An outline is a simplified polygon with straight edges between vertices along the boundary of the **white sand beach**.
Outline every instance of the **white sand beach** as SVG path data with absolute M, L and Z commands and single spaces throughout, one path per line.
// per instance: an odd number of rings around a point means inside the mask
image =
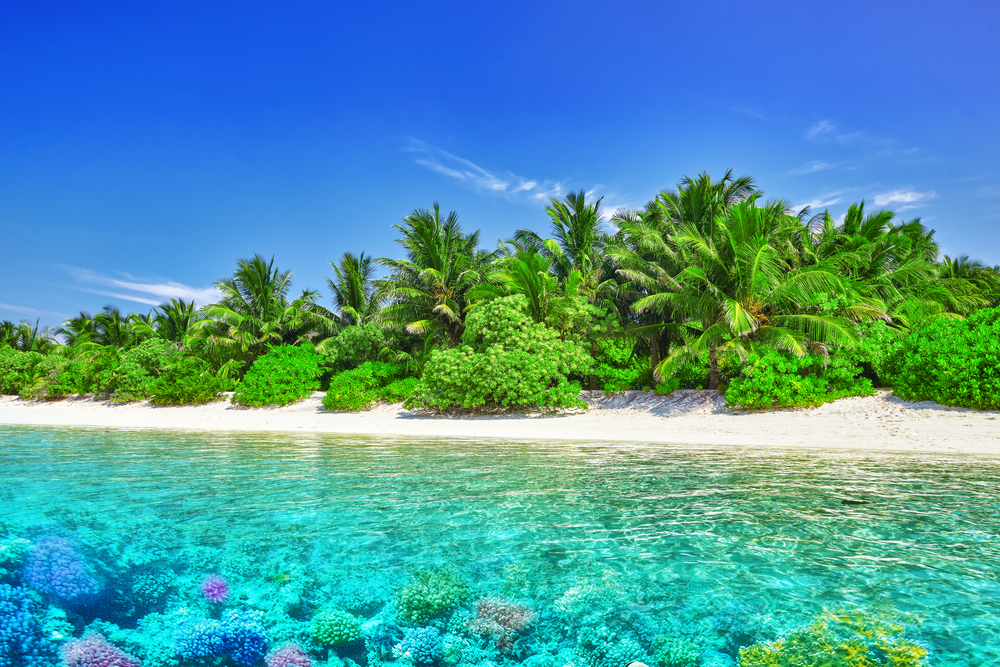
M 226 400 L 202 406 L 158 407 L 147 403 L 117 404 L 81 398 L 49 402 L 26 402 L 14 397 L 0 397 L 0 425 L 76 426 L 133 429 L 182 429 L 198 431 L 299 432 L 384 435 L 435 438 L 483 438 L 561 440 L 604 442 L 649 442 L 691 445 L 717 445 L 1000 454 L 1000 413 L 944 407 L 932 402 L 906 403 L 885 390 L 872 397 L 843 399 L 817 408 L 750 413 L 731 412 L 716 392 L 680 391 L 666 397 L 634 391 L 609 397 L 596 393 L 588 398 L 590 410 L 474 416 L 439 416 L 411 413 L 396 405 L 381 405 L 361 413 L 330 413 L 323 411 L 320 392 L 290 407 L 250 409 L 235 407 Z

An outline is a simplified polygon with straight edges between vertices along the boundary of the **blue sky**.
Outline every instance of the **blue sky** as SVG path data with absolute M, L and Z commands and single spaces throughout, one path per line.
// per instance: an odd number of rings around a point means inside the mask
M 685 174 L 752 174 L 768 195 L 839 214 L 860 199 L 933 226 L 943 250 L 1000 265 L 1000 9 L 992 3 L 615 2 L 397 3 L 270 2 L 0 2 L 0 319 L 40 318 L 44 325 L 111 303 L 142 313 L 170 296 L 210 300 L 212 282 L 231 273 L 237 259 L 261 252 L 295 275 L 293 289 L 319 288 L 327 304 L 329 267 L 344 251 L 399 257 L 392 225 L 413 209 L 438 201 L 491 246 L 520 227 L 546 231 L 545 198 L 583 189 L 604 197 L 605 207 L 639 206 Z

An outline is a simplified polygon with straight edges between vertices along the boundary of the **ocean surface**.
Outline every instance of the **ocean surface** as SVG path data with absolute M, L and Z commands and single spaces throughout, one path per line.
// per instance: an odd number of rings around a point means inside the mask
M 624 667 L 631 659 L 665 667 L 756 665 L 750 646 L 779 653 L 797 643 L 816 653 L 822 646 L 863 651 L 872 664 L 926 664 L 971 666 L 1000 665 L 1000 457 L 798 450 L 644 445 L 403 439 L 289 434 L 214 434 L 0 426 L 0 667 L 33 667 L 65 661 L 75 667 L 173 667 L 182 665 L 398 667 Z M 894 651 L 916 656 L 911 662 L 890 662 Z M 112 653 L 125 662 L 100 662 Z

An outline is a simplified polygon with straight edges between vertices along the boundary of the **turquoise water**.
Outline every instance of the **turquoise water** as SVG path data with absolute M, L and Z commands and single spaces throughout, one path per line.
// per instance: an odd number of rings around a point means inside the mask
M 300 435 L 232 435 L 0 427 L 0 583 L 24 590 L 36 603 L 39 630 L 54 647 L 94 629 L 147 666 L 239 663 L 232 653 L 211 659 L 183 655 L 196 621 L 246 612 L 265 633 L 268 650 L 292 640 L 315 662 L 342 665 L 456 666 L 619 667 L 636 657 L 654 666 L 657 653 L 684 664 L 733 665 L 740 646 L 776 639 L 828 610 L 861 610 L 897 622 L 906 638 L 929 648 L 933 665 L 1000 665 L 1000 457 L 648 446 L 626 449 L 614 444 L 424 441 Z M 38 554 L 55 543 L 74 552 L 93 588 L 74 596 L 46 590 L 37 580 Z M 432 582 L 458 582 L 453 604 L 419 619 L 399 600 L 426 567 Z M 333 609 L 345 611 L 364 625 L 346 643 L 329 645 L 319 639 L 314 616 Z M 529 613 L 518 628 L 491 627 L 485 598 Z M 199 589 L 208 575 L 220 576 L 229 588 L 225 602 L 211 603 Z M 664 653 L 666 643 L 683 649 Z

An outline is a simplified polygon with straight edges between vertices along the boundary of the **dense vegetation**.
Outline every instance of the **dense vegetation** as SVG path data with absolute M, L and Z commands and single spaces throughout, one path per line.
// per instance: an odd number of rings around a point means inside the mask
M 175 299 L 146 314 L 124 313 L 110 305 L 94 316 L 83 312 L 50 331 L 29 322 L 0 322 L 0 392 L 38 400 L 90 393 L 114 401 L 150 400 L 163 404 L 207 402 L 234 388 L 232 402 L 242 405 L 282 405 L 323 389 L 327 410 L 361 410 L 379 400 L 404 401 L 408 407 L 440 410 L 517 406 L 580 406 L 579 390 L 645 388 L 664 393 L 685 388 L 721 389 L 730 404 L 748 409 L 812 405 L 890 385 L 902 398 L 989 409 L 1000 409 L 1000 323 L 1000 271 L 963 257 L 940 257 L 933 233 L 917 220 L 898 221 L 891 211 L 867 211 L 862 201 L 838 221 L 827 212 L 791 211 L 781 200 L 764 200 L 752 178 L 729 174 L 715 182 L 706 174 L 681 180 L 676 190 L 661 192 L 640 210 L 618 210 L 607 221 L 600 202 L 578 193 L 550 202 L 548 235 L 521 229 L 492 251 L 481 246 L 478 232 L 465 232 L 456 213 L 417 209 L 396 225 L 403 257 L 395 259 L 345 253 L 331 267 L 332 308 L 325 307 L 312 289 L 290 297 L 292 276 L 261 255 L 239 261 L 232 275 L 219 280 L 220 301 L 201 308 Z

